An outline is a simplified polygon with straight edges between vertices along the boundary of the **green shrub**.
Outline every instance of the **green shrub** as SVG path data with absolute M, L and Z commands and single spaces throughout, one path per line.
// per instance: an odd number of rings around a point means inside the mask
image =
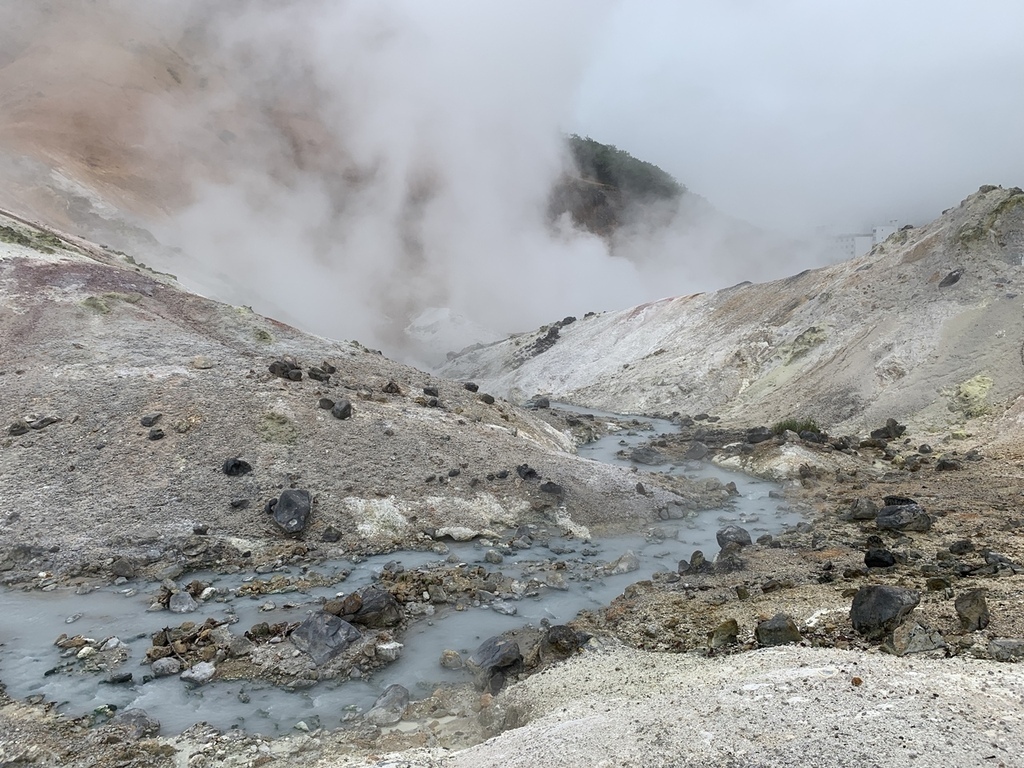
M 797 433 L 808 432 L 821 433 L 822 431 L 818 425 L 813 419 L 807 418 L 800 419 L 794 418 L 788 418 L 773 425 L 772 430 L 777 435 L 789 430 Z
M 616 188 L 637 198 L 676 198 L 686 192 L 686 188 L 666 172 L 654 164 L 637 159 L 624 150 L 573 134 L 568 139 L 571 152 L 581 174 L 602 184 Z

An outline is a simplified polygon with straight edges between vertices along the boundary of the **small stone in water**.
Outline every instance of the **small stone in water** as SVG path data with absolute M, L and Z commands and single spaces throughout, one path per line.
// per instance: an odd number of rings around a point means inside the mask
M 443 650 L 439 661 L 441 666 L 446 669 L 461 669 L 464 665 L 461 655 L 457 651 L 449 649 Z
M 66 618 L 65 621 L 66 624 L 70 624 L 80 619 L 84 615 L 81 613 L 76 613 Z
M 396 660 L 400 657 L 403 646 L 403 644 L 396 641 L 390 641 L 376 646 L 376 656 L 380 659 L 387 662 L 392 662 Z
M 170 656 L 155 660 L 151 665 L 151 669 L 155 677 L 162 677 L 177 674 L 181 669 L 181 662 L 177 659 Z
M 84 659 L 96 654 L 97 652 L 96 648 L 91 646 L 84 646 L 78 651 L 77 656 L 78 659 Z
M 517 608 L 515 605 L 498 600 L 491 604 L 491 609 L 500 614 L 512 616 L 517 614 Z
M 503 555 L 494 549 L 492 549 L 487 551 L 484 557 L 485 562 L 492 564 L 499 564 L 503 563 L 504 559 Z
M 199 606 L 188 592 L 181 591 L 171 595 L 168 605 L 169 610 L 174 613 L 186 613 L 195 611 Z
M 272 601 L 268 601 L 260 606 L 259 610 L 264 612 L 271 611 L 275 610 L 277 608 L 276 604 Z
M 199 662 L 192 667 L 182 672 L 180 676 L 183 681 L 192 683 L 196 685 L 202 685 L 210 681 L 213 677 L 216 671 L 215 664 L 208 662 Z

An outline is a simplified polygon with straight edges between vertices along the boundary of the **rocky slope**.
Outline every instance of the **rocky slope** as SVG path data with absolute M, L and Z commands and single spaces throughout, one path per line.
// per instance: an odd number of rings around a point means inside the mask
M 393 362 L 355 342 L 335 342 L 307 334 L 239 307 L 223 305 L 180 290 L 172 279 L 89 243 L 5 217 L 0 220 L 0 386 L 4 423 L 0 446 L 0 478 L 7 502 L 0 524 L 0 566 L 9 581 L 35 574 L 109 573 L 115 554 L 132 571 L 182 563 L 190 566 L 248 556 L 260 561 L 299 548 L 329 553 L 430 547 L 437 538 L 466 538 L 538 521 L 565 528 L 608 527 L 657 518 L 666 507 L 698 508 L 721 500 L 702 486 L 658 488 L 640 496 L 630 472 L 577 459 L 569 426 L 558 429 L 507 402 Z M 288 488 L 310 492 L 313 514 L 295 537 L 274 524 L 264 507 Z M 252 469 L 224 466 L 232 458 L 242 458 Z
M 901 230 L 862 258 L 759 285 L 743 284 L 713 293 L 669 298 L 629 309 L 560 322 L 500 343 L 462 351 L 441 368 L 445 376 L 478 378 L 493 390 L 518 401 L 542 392 L 558 399 L 621 412 L 715 414 L 730 422 L 770 423 L 787 418 L 813 418 L 828 429 L 858 431 L 890 417 L 940 431 L 980 417 L 995 418 L 1004 428 L 1017 424 L 1024 381 L 1022 295 L 1024 291 L 1024 192 L 987 186 L 924 228 Z

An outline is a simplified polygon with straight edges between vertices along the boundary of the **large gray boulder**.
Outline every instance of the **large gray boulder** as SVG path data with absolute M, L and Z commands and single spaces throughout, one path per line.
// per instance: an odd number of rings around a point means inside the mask
M 874 585 L 861 588 L 853 598 L 850 615 L 854 629 L 867 639 L 872 640 L 879 639 L 899 625 L 903 618 L 919 604 L 921 594 L 914 590 L 883 585 Z
M 317 665 L 323 665 L 342 652 L 361 637 L 360 630 L 336 616 L 321 611 L 311 615 L 298 626 L 291 634 L 291 641 L 299 650 L 308 654 Z

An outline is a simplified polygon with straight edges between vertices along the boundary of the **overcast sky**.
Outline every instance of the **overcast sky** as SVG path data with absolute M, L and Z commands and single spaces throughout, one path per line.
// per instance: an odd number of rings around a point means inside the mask
M 785 229 L 830 225 L 845 229 L 893 219 L 924 224 L 983 184 L 1024 185 L 1024 3 L 1019 0 L 860 0 L 842 3 L 813 0 L 631 0 L 612 7 L 587 70 L 571 129 L 615 145 L 658 164 L 724 211 L 761 225 Z

